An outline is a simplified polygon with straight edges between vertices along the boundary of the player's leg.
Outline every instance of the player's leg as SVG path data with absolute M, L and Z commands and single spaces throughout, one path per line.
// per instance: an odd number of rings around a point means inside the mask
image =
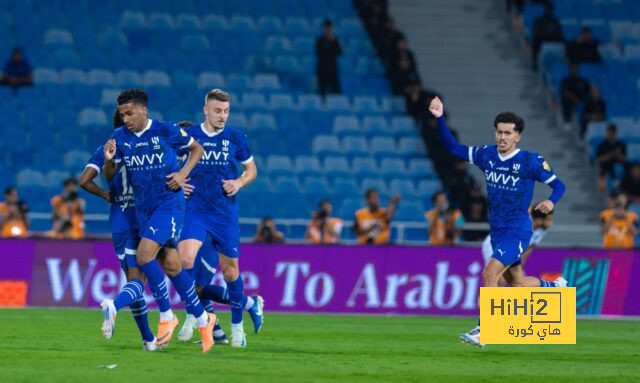
M 186 270 L 182 269 L 181 262 L 176 249 L 169 247 L 165 247 L 165 262 L 169 264 L 173 267 L 169 275 L 171 281 L 182 300 L 185 304 L 187 312 L 195 317 L 202 340 L 202 348 L 203 352 L 207 352 L 214 346 L 213 331 L 217 318 L 215 314 L 206 313 L 197 295 L 194 281 Z
M 206 311 L 210 313 L 216 313 L 213 304 L 214 300 L 219 303 L 228 304 L 228 297 L 225 297 L 226 293 L 226 287 L 214 285 L 214 279 L 218 266 L 218 254 L 213 245 L 211 238 L 208 238 L 203 245 L 198 253 L 194 267 L 196 278 L 196 289 L 203 305 Z M 214 341 L 218 344 L 224 344 L 228 345 L 229 341 L 224 331 L 220 325 L 219 317 L 213 331 Z M 203 288 L 207 291 L 203 295 Z M 205 295 L 210 299 L 204 298 Z
M 533 287 L 567 287 L 567 281 L 562 276 L 558 278 L 553 281 L 544 280 L 540 278 L 533 277 L 527 276 L 523 268 L 523 273 L 526 279 L 531 279 L 527 281 L 527 285 L 530 285 L 536 282 L 539 284 L 531 286 Z M 522 266 L 524 266 L 527 261 L 532 253 L 531 248 L 529 248 L 522 254 Z

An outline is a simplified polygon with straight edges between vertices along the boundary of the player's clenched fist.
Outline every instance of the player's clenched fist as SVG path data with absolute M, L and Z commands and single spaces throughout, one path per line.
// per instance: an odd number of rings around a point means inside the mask
M 114 159 L 116 148 L 116 143 L 114 139 L 109 139 L 105 144 L 103 150 L 104 156 L 106 161 L 110 161 Z
M 432 114 L 434 117 L 438 118 L 442 116 L 443 114 L 444 109 L 443 104 L 439 97 L 435 97 L 431 102 L 429 106 L 429 110 Z

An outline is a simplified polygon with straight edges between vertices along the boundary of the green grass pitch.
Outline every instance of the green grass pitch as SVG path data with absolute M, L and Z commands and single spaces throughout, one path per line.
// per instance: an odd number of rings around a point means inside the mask
M 176 382 L 311 382 L 315 381 L 332 382 L 465 382 L 623 382 L 640 381 L 640 322 L 579 320 L 577 326 L 577 345 L 542 345 L 538 346 L 490 345 L 482 350 L 457 342 L 457 335 L 474 324 L 474 318 L 438 317 L 267 314 L 263 331 L 258 335 L 248 334 L 248 347 L 243 350 L 218 345 L 208 354 L 201 354 L 198 344 L 179 343 L 176 335 L 167 349 L 154 353 L 142 352 L 140 339 L 130 313 L 119 313 L 114 339 L 106 341 L 100 333 L 101 312 L 79 309 L 1 309 L 0 314 L 0 382 Z M 220 313 L 224 329 L 229 329 L 228 313 Z M 150 318 L 155 330 L 157 317 L 154 311 Z M 109 364 L 118 364 L 115 369 L 97 368 Z M 245 318 L 245 328 L 249 331 L 250 319 Z

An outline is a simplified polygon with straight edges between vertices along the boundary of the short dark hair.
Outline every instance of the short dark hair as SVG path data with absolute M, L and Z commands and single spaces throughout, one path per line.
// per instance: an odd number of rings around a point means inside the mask
M 230 94 L 220 89 L 216 88 L 217 89 L 210 90 L 207 94 L 205 98 L 205 103 L 207 103 L 212 100 L 215 100 L 223 102 L 230 102 Z
M 497 128 L 498 123 L 511 123 L 515 124 L 515 129 L 518 133 L 522 133 L 525 127 L 524 119 L 520 116 L 512 112 L 507 111 L 500 113 L 495 117 L 494 122 L 494 127 Z
M 324 22 L 324 27 L 332 27 L 333 25 L 331 21 L 331 20 L 326 19 Z
M 140 104 L 147 107 L 148 101 L 148 95 L 145 91 L 140 89 L 133 88 L 122 91 L 118 96 L 117 101 L 117 105 L 121 105 L 129 103 L 133 103 Z
M 378 193 L 378 190 L 375 188 L 370 188 L 365 191 L 365 198 L 367 199 L 374 193 Z
M 531 215 L 533 219 L 543 219 L 550 215 L 553 215 L 553 211 L 551 211 L 547 213 L 542 212 L 541 210 L 535 209 L 535 206 L 532 210 L 532 211 Z
M 617 133 L 617 128 L 616 124 L 612 123 L 609 123 L 607 127 L 607 131 L 610 131 L 615 133 L 616 131 Z
M 194 125 L 194 123 L 190 121 L 180 121 L 175 124 L 182 128 L 188 127 Z
M 14 186 L 10 186 L 6 188 L 5 189 L 5 193 L 3 194 L 8 195 L 12 193 L 12 192 L 17 191 L 17 188 Z
M 69 177 L 63 181 L 62 185 L 66 187 L 67 186 L 71 184 L 73 184 L 78 185 L 78 184 L 77 180 L 73 177 Z
M 433 194 L 432 198 L 432 202 L 436 203 L 435 202 L 436 200 L 439 195 L 445 195 L 446 197 L 446 193 L 444 191 L 440 190 L 441 191 L 437 191 Z
M 124 121 L 123 121 L 117 108 L 116 108 L 113 113 L 113 124 L 114 128 L 117 128 L 124 125 Z
M 324 204 L 331 204 L 331 202 L 332 201 L 324 199 L 326 200 L 321 200 L 318 204 L 318 206 L 317 204 L 318 209 L 321 209 Z

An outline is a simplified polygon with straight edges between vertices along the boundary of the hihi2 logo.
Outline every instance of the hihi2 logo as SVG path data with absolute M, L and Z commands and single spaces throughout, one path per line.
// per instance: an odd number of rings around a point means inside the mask
M 576 344 L 576 293 L 574 287 L 558 288 L 537 287 L 533 288 L 519 287 L 515 288 L 493 287 L 481 287 L 480 294 L 481 337 L 480 342 L 484 344 Z

